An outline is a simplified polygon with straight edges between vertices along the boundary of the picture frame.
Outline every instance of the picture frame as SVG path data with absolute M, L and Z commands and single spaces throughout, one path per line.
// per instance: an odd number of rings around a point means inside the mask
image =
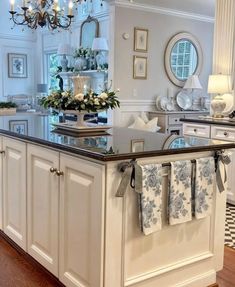
M 141 28 L 135 27 L 134 30 L 134 51 L 138 52 L 142 52 L 146 53 L 148 50 L 148 29 Z
M 143 152 L 144 150 L 144 143 L 145 143 L 144 139 L 133 139 L 135 140 L 131 140 L 131 152 L 135 153 L 136 152 Z
M 133 78 L 136 79 L 147 79 L 147 57 L 138 56 L 134 56 L 133 59 Z
M 10 120 L 9 123 L 9 130 L 16 133 L 24 135 L 28 135 L 28 120 Z
M 12 53 L 8 53 L 8 77 L 11 78 L 27 78 L 27 55 L 25 54 Z

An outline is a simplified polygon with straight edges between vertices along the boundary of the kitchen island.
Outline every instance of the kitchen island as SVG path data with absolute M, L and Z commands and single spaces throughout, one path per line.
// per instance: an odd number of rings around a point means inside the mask
M 57 129 L 52 125 L 58 121 L 57 117 L 38 115 L 32 118 L 33 123 L 26 133 L 25 128 L 13 130 L 6 124 L 0 127 L 1 177 L 2 186 L 1 205 L 1 228 L 5 234 L 63 282 L 66 286 L 77 287 L 117 287 L 132 286 L 136 287 L 177 286 L 199 287 L 216 286 L 216 272 L 223 267 L 223 248 L 226 192 L 219 192 L 214 181 L 213 207 L 211 215 L 202 219 L 194 219 L 189 222 L 170 226 L 167 217 L 168 166 L 164 167 L 163 178 L 162 229 L 147 236 L 142 233 L 139 223 L 138 195 L 129 185 L 123 197 L 115 197 L 123 175 L 118 169 L 120 163 L 136 160 L 141 165 L 152 163 L 166 163 L 182 160 L 192 160 L 212 156 L 218 151 L 235 148 L 235 143 L 191 137 L 179 137 L 114 127 L 103 134 L 81 134 Z

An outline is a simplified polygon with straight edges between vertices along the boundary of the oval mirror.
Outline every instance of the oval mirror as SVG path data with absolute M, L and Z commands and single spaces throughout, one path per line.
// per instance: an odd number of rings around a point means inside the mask
M 179 33 L 172 38 L 169 42 L 166 49 L 165 56 L 165 66 L 167 74 L 170 80 L 176 85 L 180 87 L 184 86 L 186 80 L 192 75 L 200 73 L 202 66 L 202 50 L 200 45 L 197 39 L 192 35 L 188 33 Z
M 81 25 L 80 38 L 80 46 L 84 48 L 90 48 L 92 47 L 93 39 L 99 37 L 99 23 L 97 19 L 93 17 L 89 16 L 88 17 Z

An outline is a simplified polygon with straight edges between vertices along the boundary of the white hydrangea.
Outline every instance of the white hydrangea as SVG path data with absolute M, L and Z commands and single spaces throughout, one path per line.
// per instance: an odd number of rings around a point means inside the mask
M 83 101 L 84 97 L 84 94 L 80 93 L 76 95 L 75 94 L 74 98 L 79 101 Z
M 107 93 L 104 92 L 100 94 L 99 97 L 100 98 L 104 100 L 106 100 L 108 97 Z

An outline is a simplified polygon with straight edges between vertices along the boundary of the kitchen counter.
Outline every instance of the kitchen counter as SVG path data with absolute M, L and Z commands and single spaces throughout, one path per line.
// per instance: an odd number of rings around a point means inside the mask
M 173 161 L 190 160 L 213 156 L 216 150 L 235 148 L 235 143 L 187 136 L 183 137 L 158 133 L 152 133 L 123 128 L 114 127 L 105 134 L 88 135 L 71 133 L 55 129 L 54 123 L 58 123 L 58 117 L 45 115 L 20 115 L 0 117 L 0 191 L 0 229 L 17 244 L 68 287 L 88 286 L 93 287 L 152 287 L 161 286 L 202 287 L 213 286 L 216 281 L 216 272 L 222 268 L 224 247 L 223 237 L 226 203 L 226 192 L 220 193 L 213 176 L 213 204 L 210 216 L 175 225 L 169 225 L 168 210 L 169 184 L 169 164 L 165 164 Z M 159 163 L 165 165 L 161 174 L 162 186 L 162 202 L 161 206 L 162 229 L 147 236 L 142 233 L 139 221 L 139 195 L 130 185 L 130 169 L 124 175 L 119 170 L 119 164 L 123 161 L 130 163 L 130 159 L 136 159 L 141 166 Z M 127 181 L 125 196 L 115 197 L 119 185 L 126 177 Z M 152 217 L 151 206 L 152 202 L 147 197 L 146 215 Z M 151 177 L 149 181 L 151 186 L 155 179 Z
M 235 121 L 234 119 L 224 118 L 217 118 L 219 119 L 213 118 L 208 118 L 204 117 L 206 118 L 181 118 L 180 120 L 183 122 L 199 123 L 204 124 L 220 125 L 227 126 L 234 126 L 235 128 Z
M 53 123 L 58 123 L 59 119 L 57 116 L 52 116 L 36 114 L 31 116 L 31 120 L 26 122 L 30 127 L 20 133 L 18 129 L 12 130 L 12 125 L 5 125 L 0 122 L 0 134 L 11 136 L 26 141 L 69 152 L 90 158 L 102 161 L 114 161 L 128 159 L 133 159 L 167 155 L 182 154 L 186 153 L 197 152 L 235 148 L 235 143 L 208 139 L 200 139 L 196 137 L 184 137 L 170 136 L 166 134 L 158 133 L 153 133 L 124 128 L 113 127 L 105 133 L 80 133 L 68 132 L 54 127 Z M 20 115 L 19 119 L 22 121 L 22 115 Z M 16 115 L 13 120 L 17 122 Z

